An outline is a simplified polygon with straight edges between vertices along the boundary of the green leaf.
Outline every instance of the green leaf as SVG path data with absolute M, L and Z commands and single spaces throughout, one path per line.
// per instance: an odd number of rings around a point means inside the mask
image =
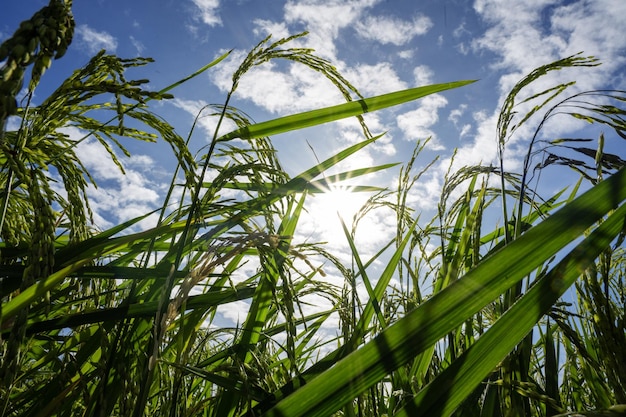
M 571 251 L 548 273 L 535 282 L 530 290 L 523 296 L 485 333 L 469 349 L 447 368 L 430 384 L 419 392 L 396 416 L 417 416 L 450 415 L 463 400 L 513 349 L 532 329 L 539 320 L 576 280 L 585 269 L 609 246 L 611 242 L 622 230 L 626 213 L 626 205 L 622 205 L 588 237 Z
M 425 302 L 389 327 L 368 343 L 339 362 L 269 410 L 265 415 L 275 417 L 289 415 L 307 416 L 312 415 L 328 415 L 342 407 L 388 374 L 431 346 L 513 285 L 585 232 L 590 227 L 608 213 L 617 208 L 626 197 L 626 168 L 600 183 L 567 205 L 543 222 L 530 230 L 498 252 L 487 258 L 464 276 Z
M 318 125 L 394 106 L 418 99 L 431 94 L 459 87 L 475 82 L 475 80 L 467 80 L 419 87 L 359 100 L 324 108 L 291 115 L 268 121 L 255 124 L 238 129 L 219 138 L 218 141 L 227 141 L 235 138 L 246 139 L 259 138 Z

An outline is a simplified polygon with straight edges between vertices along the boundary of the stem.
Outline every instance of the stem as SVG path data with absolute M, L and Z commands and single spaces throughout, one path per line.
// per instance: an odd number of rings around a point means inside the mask
M 159 353 L 159 343 L 162 338 L 164 330 L 162 325 L 162 321 L 172 289 L 174 285 L 173 278 L 181 263 L 188 241 L 192 222 L 195 217 L 199 204 L 198 205 L 200 191 L 202 187 L 202 181 L 208 169 L 210 159 L 216 146 L 219 129 L 224 118 L 227 107 L 233 92 L 232 89 L 228 94 L 219 119 L 208 151 L 206 155 L 204 164 L 193 194 L 190 209 L 186 221 L 185 227 L 177 244 L 177 251 L 175 260 L 171 267 L 162 291 L 154 321 L 153 331 L 149 340 L 147 352 L 151 352 L 149 357 L 147 366 L 144 366 L 143 379 L 138 400 L 133 415 L 139 417 L 143 415 L 147 402 L 149 391 L 154 375 L 154 369 Z

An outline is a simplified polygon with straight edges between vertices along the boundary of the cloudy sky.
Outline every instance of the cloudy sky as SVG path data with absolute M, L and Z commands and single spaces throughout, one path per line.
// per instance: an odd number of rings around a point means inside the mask
M 472 79 L 479 82 L 368 116 L 367 121 L 373 134 L 387 133 L 374 145 L 363 150 L 348 162 L 353 168 L 393 162 L 406 162 L 418 140 L 431 139 L 418 164 L 424 166 L 437 156 L 441 157 L 415 187 L 412 203 L 416 209 L 428 211 L 435 207 L 452 152 L 458 148 L 454 166 L 496 162 L 495 122 L 504 96 L 521 77 L 536 67 L 579 52 L 599 58 L 604 64 L 598 67 L 567 70 L 529 90 L 528 95 L 556 82 L 578 80 L 574 91 L 604 88 L 626 88 L 626 36 L 622 35 L 626 20 L 626 1 L 620 0 L 287 0 L 134 0 L 74 1 L 77 31 L 68 53 L 45 76 L 34 100 L 41 99 L 63 78 L 101 49 L 122 57 L 149 56 L 157 62 L 136 71 L 136 78 L 149 78 L 154 89 L 161 88 L 193 72 L 226 51 L 233 50 L 229 58 L 210 71 L 173 91 L 177 99 L 154 108 L 185 137 L 196 114 L 206 103 L 223 103 L 232 73 L 250 49 L 270 33 L 274 40 L 308 30 L 310 34 L 292 45 L 310 47 L 333 64 L 365 97 L 427 84 Z M 121 176 L 96 145 L 88 143 L 79 150 L 85 164 L 94 173 L 101 186 L 90 195 L 100 227 L 110 226 L 158 207 L 171 174 L 172 158 L 166 146 L 128 145 L 134 157 L 122 159 L 129 175 Z M 332 84 L 300 66 L 271 64 L 256 68 L 243 78 L 232 103 L 259 121 L 327 105 L 339 104 L 342 99 Z M 354 122 L 348 121 L 273 138 L 281 161 L 290 173 L 297 174 L 334 152 L 362 139 Z M 20 23 L 48 2 L 40 0 L 25 1 L 3 0 L 3 11 L 0 15 L 0 40 L 9 37 Z M 312 211 L 323 214 L 306 223 L 304 230 L 317 240 L 340 240 L 336 225 L 328 222 L 329 214 L 320 207 L 330 205 L 320 197 Z M 384 215 L 368 220 L 372 232 L 361 238 L 364 251 L 374 250 L 395 227 Z M 506 158 L 509 169 L 519 168 L 527 137 L 523 132 L 511 141 Z M 191 147 L 198 149 L 206 145 L 214 127 L 208 120 L 194 135 Z M 569 135 L 581 124 L 556 122 L 545 130 L 555 137 Z M 378 185 L 392 186 L 398 170 L 370 179 Z M 559 177 L 550 191 L 570 180 Z

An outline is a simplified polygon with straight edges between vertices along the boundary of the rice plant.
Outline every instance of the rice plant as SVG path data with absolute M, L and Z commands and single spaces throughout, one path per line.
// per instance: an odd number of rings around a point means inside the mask
M 0 257 L 1 415 L 175 416 L 434 415 L 544 416 L 576 411 L 584 415 L 624 416 L 626 366 L 619 348 L 624 345 L 624 227 L 626 195 L 624 161 L 619 155 L 604 153 L 605 140 L 623 140 L 626 92 L 609 90 L 568 94 L 569 82 L 528 97 L 525 88 L 550 71 L 597 65 L 597 60 L 576 55 L 542 66 L 520 81 L 505 101 L 495 137 L 502 161 L 510 138 L 522 124 L 536 123 L 522 172 L 506 172 L 503 165 L 466 167 L 447 173 L 436 215 L 428 220 L 410 206 L 410 192 L 434 162 L 421 160 L 426 138 L 405 165 L 387 164 L 326 176 L 328 170 L 377 140 L 360 116 L 472 82 L 460 81 L 410 89 L 366 99 L 330 64 L 307 49 L 289 47 L 301 34 L 275 41 L 268 37 L 254 47 L 233 74 L 232 87 L 221 104 L 206 107 L 197 117 L 216 117 L 218 127 L 207 148 L 194 158 L 185 139 L 147 105 L 150 100 L 168 100 L 175 87 L 221 63 L 227 53 L 185 78 L 156 92 L 143 88 L 147 81 L 126 79 L 127 68 L 154 64 L 147 58 L 124 59 L 100 52 L 36 106 L 30 100 L 46 66 L 63 55 L 72 34 L 71 2 L 53 0 L 0 49 L 15 48 L 15 39 L 26 39 L 29 55 L 14 53 L 2 68 L 0 149 L 2 200 Z M 113 149 L 128 155 L 124 144 L 131 139 L 168 142 L 178 163 L 154 226 L 137 232 L 136 225 L 154 212 L 101 231 L 92 226 L 86 184 L 93 179 L 74 151 L 87 137 L 94 137 L 124 170 Z M 275 59 L 285 59 L 321 73 L 339 89 L 346 103 L 256 123 L 233 105 L 239 83 L 249 69 Z M 397 188 L 384 190 L 365 184 L 353 188 L 373 194 L 349 224 L 341 221 L 352 261 L 342 261 L 321 243 L 301 242 L 295 237 L 310 196 L 346 179 L 399 168 Z M 364 139 L 292 177 L 281 167 L 271 136 L 349 117 L 359 118 Z M 394 215 L 397 233 L 373 255 L 365 257 L 355 243 L 362 219 L 377 209 Z M 545 140 L 540 133 L 553 116 L 564 114 L 611 130 L 600 135 L 594 150 L 587 138 Z M 590 183 L 543 197 L 535 180 L 541 171 L 567 165 Z M 247 313 L 234 327 L 224 327 L 218 315 L 230 302 L 245 305 Z M 58 30 L 43 41 L 33 24 L 43 15 L 54 15 Z M 26 101 L 22 107 L 14 100 L 28 64 L 34 65 Z M 503 224 L 489 224 L 494 202 L 502 205 Z M 311 313 L 307 305 L 320 297 L 329 302 L 329 309 Z M 328 337 L 321 330 L 326 323 L 338 322 L 337 337 Z M 226 118 L 238 127 L 230 133 L 219 130 Z M 324 278 L 330 270 L 344 281 L 333 284 Z M 565 302 L 561 296 L 574 287 L 577 299 Z M 17 130 L 7 130 L 8 116 L 20 121 Z M 82 138 L 68 135 L 68 128 L 81 129 Z M 384 267 L 377 273 L 369 266 L 382 260 Z M 360 297 L 356 286 L 363 285 L 368 295 Z M 526 103 L 531 110 L 517 112 Z

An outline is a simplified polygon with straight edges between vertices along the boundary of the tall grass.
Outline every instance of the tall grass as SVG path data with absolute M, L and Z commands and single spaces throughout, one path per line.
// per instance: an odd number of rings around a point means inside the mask
M 320 244 L 299 241 L 298 230 L 309 196 L 347 179 L 396 168 L 392 163 L 326 176 L 327 171 L 380 138 L 371 134 L 360 115 L 470 84 L 470 80 L 415 88 L 366 99 L 326 61 L 307 49 L 289 47 L 289 42 L 304 34 L 272 42 L 268 37 L 254 47 L 235 72 L 223 104 L 202 110 L 217 119 L 217 129 L 205 153 L 193 159 L 186 140 L 147 106 L 149 100 L 167 100 L 173 87 L 220 64 L 227 54 L 158 93 L 144 89 L 145 80 L 126 80 L 126 68 L 150 63 L 145 59 L 124 60 L 101 52 L 37 106 L 29 100 L 43 71 L 35 71 L 25 106 L 13 102 L 24 73 L 13 72 L 10 59 L 3 68 L 3 125 L 0 156 L 3 211 L 0 248 L 2 356 L 1 373 L 2 416 L 88 415 L 265 416 L 342 415 L 552 415 L 574 410 L 590 415 L 624 415 L 626 366 L 620 348 L 624 343 L 624 234 L 626 174 L 621 156 L 603 152 L 604 140 L 622 140 L 625 132 L 623 91 L 595 91 L 567 95 L 571 82 L 528 97 L 525 89 L 546 74 L 570 67 L 597 65 L 595 59 L 574 56 L 543 66 L 521 80 L 505 101 L 496 135 L 502 161 L 511 137 L 520 125 L 536 123 L 522 173 L 506 172 L 503 167 L 474 166 L 447 173 L 435 218 L 425 219 L 410 206 L 411 192 L 434 162 L 421 162 L 425 141 L 418 144 L 410 160 L 400 168 L 397 189 L 382 190 L 365 184 L 354 189 L 373 193 L 351 223 L 341 222 L 352 260 L 345 263 Z M 100 232 L 91 226 L 86 183 L 93 180 L 76 155 L 75 146 L 92 135 L 114 159 L 127 140 L 168 141 L 179 164 L 161 209 Z M 240 82 L 250 68 L 281 58 L 321 73 L 341 91 L 346 103 L 254 124 L 231 103 Z M 292 177 L 281 167 L 270 136 L 348 117 L 358 117 L 364 139 Z M 397 234 L 372 255 L 362 255 L 355 240 L 362 219 L 375 209 L 394 214 Z M 606 128 L 594 150 L 586 139 L 545 140 L 539 133 L 555 114 L 565 114 Z M 591 184 L 541 198 L 532 174 L 560 165 L 571 167 Z M 45 13 L 54 13 L 60 24 L 55 48 L 63 49 L 73 26 L 68 4 L 53 0 Z M 224 327 L 219 314 L 233 302 L 246 304 L 246 315 L 234 327 Z M 503 208 L 503 225 L 492 224 L 488 213 L 496 203 Z M 141 231 L 134 228 L 141 220 L 157 213 L 157 225 Z M 308 305 L 323 297 L 330 307 L 312 312 Z M 36 45 L 34 56 L 55 56 L 55 50 Z M 225 118 L 239 127 L 225 134 L 219 130 Z M 327 337 L 323 327 L 338 322 L 337 337 Z M 85 133 L 79 140 L 64 133 L 70 125 Z M 6 117 L 21 121 L 17 130 L 6 130 Z M 572 287 L 578 299 L 565 301 L 561 298 Z M 65 192 L 52 191 L 55 180 L 63 185 Z M 344 280 L 329 283 L 328 272 Z M 378 274 L 370 265 L 384 263 Z M 366 298 L 356 290 L 363 285 Z

